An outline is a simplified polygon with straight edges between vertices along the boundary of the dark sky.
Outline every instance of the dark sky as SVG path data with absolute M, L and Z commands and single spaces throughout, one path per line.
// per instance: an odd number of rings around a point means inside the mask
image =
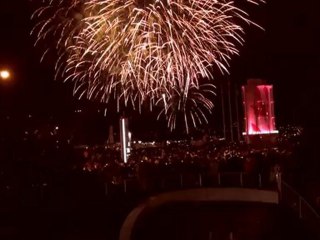
M 230 78 L 238 84 L 244 83 L 247 78 L 253 77 L 264 78 L 270 83 L 274 84 L 277 117 L 280 123 L 297 123 L 317 125 L 320 113 L 319 101 L 320 93 L 319 86 L 320 72 L 320 0 L 267 0 L 267 4 L 249 9 L 250 14 L 255 21 L 265 28 L 265 32 L 254 27 L 250 27 L 246 38 L 247 42 L 241 50 L 241 56 L 237 57 L 232 61 Z M 53 67 L 48 61 L 40 65 L 41 50 L 33 47 L 33 40 L 29 34 L 32 25 L 30 19 L 32 4 L 26 0 L 0 0 L 0 29 L 1 33 L 0 48 L 0 66 L 7 66 L 14 71 L 14 82 L 0 85 L 1 111 L 31 111 L 44 112 L 49 111 L 62 113 L 71 110 L 75 103 L 70 86 L 53 81 Z

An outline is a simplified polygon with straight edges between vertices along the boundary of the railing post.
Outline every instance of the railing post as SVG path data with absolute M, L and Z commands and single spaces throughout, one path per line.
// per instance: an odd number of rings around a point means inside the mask
M 199 175 L 199 187 L 202 187 L 202 176 L 200 172 Z
M 164 189 L 165 189 L 165 178 L 161 178 L 161 188 Z
M 213 240 L 213 234 L 210 230 L 209 235 L 209 240 Z
M 108 182 L 105 182 L 105 195 L 107 196 L 109 193 Z
M 234 238 L 232 230 L 229 234 L 229 240 L 233 240 Z
M 220 187 L 221 183 L 221 175 L 219 171 L 218 176 L 218 184 Z
M 183 176 L 184 175 L 180 174 L 180 187 L 183 188 Z
M 127 181 L 128 180 L 124 179 L 124 193 L 128 192 L 127 191 Z
M 302 218 L 302 199 L 299 195 L 298 207 L 299 209 L 299 218 Z
M 279 193 L 279 195 L 281 195 L 282 189 L 282 179 L 281 172 L 277 172 L 276 175 L 277 188 Z
M 240 175 L 240 186 L 243 187 L 243 172 L 241 172 Z
M 260 173 L 259 174 L 258 176 L 259 180 L 259 188 L 262 188 L 262 177 Z

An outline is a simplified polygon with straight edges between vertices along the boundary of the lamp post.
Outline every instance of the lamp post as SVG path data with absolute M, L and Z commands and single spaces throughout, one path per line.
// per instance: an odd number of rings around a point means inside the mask
M 11 81 L 13 77 L 12 76 L 12 71 L 9 69 L 5 67 L 0 66 L 0 90 L 1 94 L 0 105 L 0 109 L 4 108 L 3 107 L 3 103 L 2 105 L 3 99 L 4 97 L 5 99 L 4 93 L 8 91 L 3 91 L 2 87 L 5 87 L 7 90 L 7 87 L 11 85 Z M 2 114 L 2 110 L 0 114 L 1 116 Z

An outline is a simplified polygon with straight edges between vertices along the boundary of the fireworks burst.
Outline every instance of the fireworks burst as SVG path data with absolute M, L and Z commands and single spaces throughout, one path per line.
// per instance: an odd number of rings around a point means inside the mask
M 199 87 L 194 85 L 189 86 L 188 95 L 185 95 L 181 89 L 174 89 L 173 93 L 168 100 L 166 95 L 164 95 L 158 100 L 157 105 L 160 104 L 162 107 L 162 111 L 158 114 L 158 119 L 163 115 L 166 117 L 168 126 L 171 130 L 175 129 L 178 117 L 182 118 L 185 125 L 185 129 L 188 134 L 189 128 L 190 123 L 195 127 L 204 123 L 209 123 L 206 117 L 207 113 L 211 114 L 211 111 L 214 106 L 213 102 L 210 100 L 213 95 L 215 95 L 215 87 L 211 84 L 203 84 Z
M 210 67 L 217 66 L 223 73 L 228 72 L 228 63 L 232 55 L 238 54 L 237 47 L 243 43 L 243 27 L 238 23 L 251 23 L 246 13 L 235 6 L 234 2 L 229 0 L 79 0 L 43 0 L 42 4 L 33 16 L 38 22 L 31 33 L 38 35 L 36 43 L 53 38 L 57 40 L 55 46 L 59 55 L 56 65 L 56 76 L 74 82 L 74 92 L 80 98 L 97 99 L 102 102 L 108 103 L 111 98 L 115 98 L 120 106 L 130 104 L 134 107 L 146 103 L 150 104 L 150 108 L 164 101 L 162 114 L 171 112 L 168 116 L 168 123 L 172 129 L 175 125 L 174 115 L 169 109 L 178 109 L 186 113 L 188 102 L 193 102 L 192 106 L 202 106 L 210 112 L 213 104 L 201 91 L 201 84 L 198 79 L 212 79 Z M 196 121 L 194 113 L 190 115 L 194 126 L 206 117 L 201 109 Z M 262 0 L 246 0 L 252 3 L 258 3 Z

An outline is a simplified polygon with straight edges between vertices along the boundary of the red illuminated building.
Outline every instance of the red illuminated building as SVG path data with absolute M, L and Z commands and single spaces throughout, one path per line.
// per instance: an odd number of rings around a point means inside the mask
M 273 86 L 265 84 L 264 80 L 256 79 L 251 79 L 247 81 L 247 85 L 242 86 L 242 93 L 244 110 L 244 114 L 245 132 L 243 133 L 248 143 L 252 143 L 258 140 L 264 142 L 269 141 L 273 141 L 278 132 L 275 126 L 274 106 L 273 93 Z

